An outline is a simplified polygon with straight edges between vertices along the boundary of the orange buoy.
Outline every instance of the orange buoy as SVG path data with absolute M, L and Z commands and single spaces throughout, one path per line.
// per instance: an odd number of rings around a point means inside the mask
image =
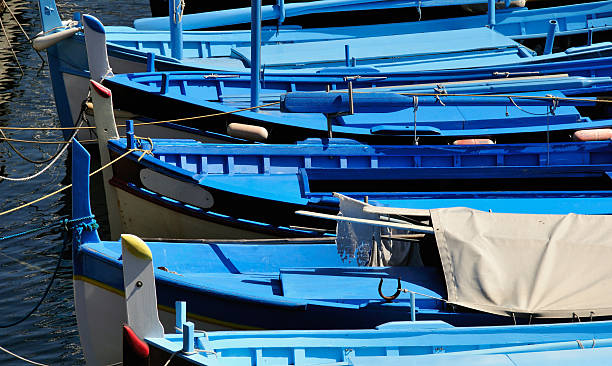
M 490 144 L 494 144 L 493 140 L 487 139 L 464 139 L 460 140 L 455 140 L 452 145 L 479 145 Z
M 575 131 L 573 135 L 573 141 L 601 141 L 608 140 L 612 139 L 612 129 L 592 129 L 588 130 L 583 130 Z

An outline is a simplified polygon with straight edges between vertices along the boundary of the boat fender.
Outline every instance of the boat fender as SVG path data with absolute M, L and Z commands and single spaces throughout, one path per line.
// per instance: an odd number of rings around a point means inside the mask
M 78 26 L 73 28 L 69 28 L 61 31 L 46 35 L 42 35 L 37 37 L 32 40 L 32 45 L 35 50 L 40 51 L 44 50 L 56 44 L 61 41 L 71 37 L 78 32 L 82 30 Z
M 473 138 L 475 139 L 467 139 L 455 140 L 452 145 L 479 145 L 490 144 L 494 144 L 493 140 L 487 139 L 477 139 Z
M 581 130 L 573 132 L 573 141 L 601 141 L 608 140 L 612 139 L 612 129 L 591 129 L 589 130 Z
M 253 141 L 262 142 L 266 141 L 268 137 L 268 131 L 264 127 L 244 124 L 238 123 L 230 123 L 227 128 L 227 134 L 233 137 L 240 138 Z
M 91 102 L 86 102 L 85 105 L 86 109 L 85 110 L 85 114 L 87 114 L 89 116 L 93 116 L 94 114 L 93 103 Z
M 123 325 L 123 365 L 146 366 L 148 365 L 149 351 L 149 346 L 137 336 L 135 332 L 126 324 Z

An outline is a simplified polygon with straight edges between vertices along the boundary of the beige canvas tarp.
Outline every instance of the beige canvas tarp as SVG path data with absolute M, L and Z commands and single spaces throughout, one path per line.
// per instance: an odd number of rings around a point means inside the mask
M 570 318 L 574 316 L 584 317 L 612 315 L 612 216 L 507 214 L 482 212 L 466 208 L 431 209 L 431 218 L 446 280 L 449 301 L 462 306 L 498 314 L 510 315 L 532 314 L 538 317 Z

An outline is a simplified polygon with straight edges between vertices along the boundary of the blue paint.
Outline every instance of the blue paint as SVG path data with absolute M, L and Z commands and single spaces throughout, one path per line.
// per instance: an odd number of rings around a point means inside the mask
M 277 18 L 279 27 L 284 22 L 286 17 L 285 4 L 284 0 L 277 0 L 277 4 L 276 5 L 278 10 L 278 14 Z
M 186 322 L 182 325 L 183 341 L 183 345 L 182 352 L 189 354 L 194 352 L 194 324 L 191 322 Z
M 182 2 L 177 0 L 168 0 L 169 8 L 169 12 L 170 16 L 168 17 L 170 34 L 170 38 L 171 56 L 178 60 L 183 60 L 183 20 L 182 22 L 183 15 Z
M 147 66 L 146 71 L 149 72 L 155 72 L 155 54 L 150 52 L 148 53 L 147 54 Z
M 612 170 L 612 145 L 608 142 L 492 145 L 452 146 L 381 146 L 361 144 L 344 140 L 308 141 L 294 145 L 211 145 L 188 141 L 155 139 L 153 144 L 155 157 L 146 156 L 136 163 L 140 153 L 128 156 L 139 169 L 151 169 L 174 179 L 198 185 L 215 196 L 214 217 L 211 211 L 197 214 L 185 207 L 189 202 L 171 201 L 178 211 L 195 216 L 203 223 L 209 221 L 261 233 L 272 233 L 280 227 L 288 228 L 292 225 L 326 228 L 292 213 L 298 209 L 332 212 L 338 209 L 338 201 L 332 197 L 332 192 L 340 192 L 360 200 L 367 196 L 372 204 L 399 207 L 430 208 L 463 206 L 494 212 L 564 214 L 571 212 L 585 214 L 609 214 L 612 200 L 612 186 L 602 176 Z M 138 189 L 142 185 L 129 174 L 117 173 L 117 181 L 133 184 L 132 188 L 116 185 L 128 194 L 143 195 Z M 230 273 L 240 273 L 240 269 L 219 252 L 217 256 Z M 118 154 L 125 152 L 125 141 L 110 141 L 109 147 Z M 169 202 L 159 195 L 147 194 L 147 199 L 156 204 L 168 206 Z M 284 228 L 284 235 L 303 236 L 304 232 Z M 247 209 L 254 204 L 266 215 Z
M 175 325 L 175 329 L 177 333 L 179 333 L 183 331 L 183 326 L 187 323 L 186 319 L 187 314 L 186 307 L 186 302 L 184 301 L 176 301 L 175 304 L 176 318 Z
M 488 24 L 491 29 L 494 29 L 496 25 L 496 0 L 488 0 Z
M 386 9 L 410 7 L 426 7 L 471 4 L 478 3 L 482 0 L 424 0 L 407 2 L 400 0 L 322 0 L 315 4 L 309 3 L 292 3 L 284 5 L 284 13 L 279 13 L 277 6 L 270 5 L 262 7 L 263 20 L 279 20 L 280 16 L 289 17 L 310 14 L 335 12 L 340 13 L 346 11 L 365 10 Z M 189 30 L 225 26 L 250 22 L 248 16 L 251 9 L 247 8 L 240 8 L 185 15 L 185 29 Z M 164 17 L 136 19 L 133 25 L 140 30 L 168 30 Z
M 260 95 L 261 85 L 260 81 L 261 59 L 261 0 L 251 0 L 251 62 L 250 66 L 251 70 L 251 95 L 250 106 L 253 107 L 260 105 Z
M 414 292 L 410 292 L 410 307 L 411 321 L 416 322 L 416 296 Z
M 350 99 L 352 95 L 352 111 L 357 112 L 369 113 L 398 111 L 414 107 L 415 101 L 409 91 L 397 92 L 361 92 L 352 94 L 345 92 L 290 92 L 280 96 L 281 103 L 280 108 L 281 112 L 294 113 L 347 113 L 351 107 Z M 546 107 L 552 105 L 552 101 L 543 98 L 547 95 L 540 92 L 532 93 L 517 93 L 516 97 L 512 99 L 505 97 L 439 96 L 419 96 L 418 106 L 448 107 L 453 106 L 506 106 L 510 107 L 516 104 L 523 106 L 542 106 Z M 584 97 L 577 100 L 559 100 L 559 105 L 584 106 L 597 106 L 597 99 L 593 97 Z M 541 96 L 543 99 L 530 98 L 527 96 Z M 526 98 L 521 98 L 522 94 Z
M 169 32 L 150 32 L 140 33 L 132 29 L 128 32 L 126 27 L 106 27 L 109 56 L 138 63 L 145 67 L 147 52 L 155 52 L 160 69 L 174 69 L 186 67 L 200 68 L 205 67 L 198 61 L 191 63 L 190 59 L 222 55 L 215 52 L 228 48 L 221 45 L 234 44 L 238 46 L 248 46 L 250 42 L 250 35 L 248 31 L 224 32 L 208 32 L 204 38 L 202 32 L 185 32 L 184 61 L 179 64 L 165 52 L 170 48 Z M 498 14 L 496 30 L 507 35 L 520 38 L 545 37 L 547 31 L 545 24 L 550 18 L 550 12 L 556 13 L 561 26 L 560 35 L 575 34 L 588 31 L 596 22 L 612 9 L 612 5 L 606 2 L 600 2 L 547 9 L 526 10 L 516 8 Z M 359 37 L 365 34 L 373 36 L 381 35 L 402 34 L 473 27 L 479 27 L 486 23 L 486 15 L 456 19 L 427 21 L 414 23 L 305 30 L 285 29 L 266 31 L 263 38 L 269 43 L 300 42 L 315 40 L 348 39 Z M 87 75 L 88 68 L 82 34 L 78 34 L 73 37 L 48 50 L 51 75 L 58 113 L 63 127 L 74 126 L 73 116 L 75 112 L 70 110 L 62 73 L 74 75 Z M 61 25 L 54 2 L 50 0 L 40 0 L 44 31 Z M 604 21 L 596 30 L 608 29 Z M 571 17 L 571 22 L 562 20 Z M 241 73 L 250 73 L 245 68 Z M 520 28 L 518 21 L 525 26 Z M 438 78 L 433 82 L 438 82 L 442 78 Z M 238 70 L 231 70 L 232 74 Z
M 90 190 L 89 183 L 90 155 L 80 143 L 75 140 L 72 144 L 72 159 L 73 163 L 72 172 L 72 193 L 73 197 L 78 198 L 72 201 L 72 218 L 77 219 L 88 217 L 93 217 L 90 206 Z M 84 230 L 81 233 L 75 230 L 73 233 L 73 248 L 73 255 L 79 251 L 78 242 L 100 241 L 97 231 Z M 95 222 L 93 218 L 82 222 L 88 224 Z
M 546 41 L 543 53 L 544 55 L 548 55 L 552 53 L 554 45 L 555 36 L 558 31 L 558 22 L 555 20 L 550 20 L 549 23 L 549 29 L 547 34 Z M 592 45 L 592 42 L 588 43 Z
M 589 119 L 590 115 L 581 115 L 573 105 L 580 105 L 584 102 L 562 100 L 554 115 L 547 115 L 550 101 L 519 96 L 533 96 L 580 97 L 585 94 L 584 103 L 593 104 L 589 93 L 603 93 L 612 88 L 612 67 L 601 59 L 596 61 L 563 63 L 576 69 L 569 70 L 570 74 L 587 75 L 594 74 L 599 77 L 556 77 L 522 80 L 504 79 L 443 85 L 444 90 L 437 90 L 436 84 L 424 86 L 409 86 L 414 82 L 435 79 L 435 75 L 463 77 L 465 70 L 446 73 L 378 74 L 353 80 L 353 87 L 357 89 L 353 103 L 355 115 L 330 116 L 333 135 L 371 141 L 373 135 L 403 135 L 414 134 L 413 95 L 418 95 L 419 109 L 417 113 L 418 135 L 440 135 L 439 141 L 452 142 L 443 139 L 454 137 L 498 136 L 504 138 L 521 134 L 526 135 L 546 131 L 559 131 L 609 126 L 612 122 L 604 115 Z M 266 113 L 240 112 L 228 114 L 226 119 L 206 123 L 207 131 L 225 133 L 227 122 L 237 122 L 275 128 L 275 133 L 269 137 L 269 142 L 297 141 L 312 136 L 328 136 L 326 114 L 349 112 L 349 96 L 345 91 L 348 83 L 342 76 L 301 74 L 297 75 L 268 75 L 262 92 L 274 101 L 275 95 L 280 98 L 281 104 L 266 107 Z M 213 78 L 202 72 L 170 72 L 155 74 L 133 74 L 119 75 L 106 81 L 110 89 L 130 90 L 129 95 L 156 93 L 159 85 L 163 90 L 165 103 L 187 105 L 200 115 L 228 112 L 250 107 L 247 90 L 251 79 L 243 76 Z M 120 109 L 128 110 L 143 110 L 151 107 L 132 103 L 131 99 L 121 99 Z M 491 94 L 514 95 L 517 97 L 494 97 L 446 96 L 444 92 L 451 94 Z M 529 68 L 509 69 L 518 72 L 542 72 L 544 65 Z M 560 64 L 548 64 L 547 73 L 565 72 Z M 492 69 L 473 71 L 485 78 L 490 78 Z M 328 87 L 335 91 L 331 93 L 317 92 Z M 172 76 L 170 85 L 164 75 Z M 421 94 L 440 94 L 433 97 Z M 170 114 L 159 118 L 173 118 Z
M 106 33 L 105 28 L 100 21 L 96 18 L 85 14 L 82 18 L 85 23 L 95 31 L 99 33 L 104 34 Z
M 350 47 L 347 43 L 345 46 L 345 63 L 346 61 L 345 65 L 346 67 L 350 67 L 350 58 L 351 60 L 350 53 Z
M 127 120 L 126 123 L 126 145 L 128 149 L 134 149 L 135 147 L 134 125 L 134 124 L 133 120 Z

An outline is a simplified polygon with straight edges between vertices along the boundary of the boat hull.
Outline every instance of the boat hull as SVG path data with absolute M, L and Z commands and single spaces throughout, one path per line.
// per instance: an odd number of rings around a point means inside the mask
M 64 40 L 48 49 L 50 74 L 59 117 L 62 127 L 74 127 L 79 113 L 81 104 L 87 93 L 87 83 L 80 80 L 89 78 L 88 66 L 83 35 L 79 33 L 71 38 Z M 146 52 L 139 49 L 143 39 L 157 44 L 151 52 L 164 55 L 168 42 L 157 39 L 139 38 L 136 32 L 127 32 L 119 26 L 115 36 L 109 36 L 108 42 L 116 42 L 107 46 L 110 65 L 114 73 L 142 72 L 146 70 L 147 59 Z M 562 29 L 562 34 L 573 34 L 584 32 L 588 29 L 610 28 L 605 19 L 606 3 L 592 5 L 582 3 L 578 8 L 558 9 L 554 15 L 560 17 L 572 17 L 572 29 Z M 547 31 L 540 26 L 549 15 L 536 10 L 529 24 L 524 24 L 522 18 L 527 14 L 519 11 L 515 17 L 512 12 L 497 15 L 507 20 L 498 19 L 496 30 L 510 36 L 521 38 L 544 37 Z M 212 64 L 207 66 L 186 60 L 179 62 L 166 56 L 159 56 L 155 63 L 156 70 L 214 70 L 221 69 Z M 430 27 L 419 30 L 421 32 L 439 29 L 459 29 L 468 26 L 479 26 L 487 17 L 470 17 L 469 22 L 458 22 L 451 20 L 450 24 L 434 24 Z M 307 36 L 297 36 L 302 41 L 306 41 L 309 37 L 316 40 L 354 38 L 355 35 L 347 36 L 342 28 L 337 28 L 329 33 L 325 30 L 314 31 Z M 414 31 L 414 24 L 406 24 L 384 25 L 379 31 L 375 28 L 369 29 L 368 34 L 384 35 Z M 41 15 L 44 31 L 48 31 L 58 26 L 60 18 L 52 11 L 47 15 L 44 11 Z M 191 46 L 187 48 L 202 49 L 215 48 L 214 42 L 203 42 L 199 47 Z M 248 44 L 248 34 L 237 33 L 240 45 Z M 50 0 L 41 1 L 41 7 L 55 9 L 55 4 Z M 249 73 L 238 60 L 233 60 L 239 63 L 229 68 L 234 71 L 242 68 L 243 73 Z M 222 48 L 237 42 L 230 39 L 224 39 L 218 44 Z M 300 33 L 289 29 L 286 41 L 292 41 L 293 33 Z M 90 139 L 90 135 L 80 135 L 83 141 Z M 577 16 L 584 25 L 576 27 Z M 136 47 L 121 46 L 122 43 L 140 46 Z M 272 38 L 276 37 L 276 29 L 270 33 Z M 70 131 L 65 131 L 65 138 L 70 137 Z M 168 38 L 167 35 L 160 38 Z

